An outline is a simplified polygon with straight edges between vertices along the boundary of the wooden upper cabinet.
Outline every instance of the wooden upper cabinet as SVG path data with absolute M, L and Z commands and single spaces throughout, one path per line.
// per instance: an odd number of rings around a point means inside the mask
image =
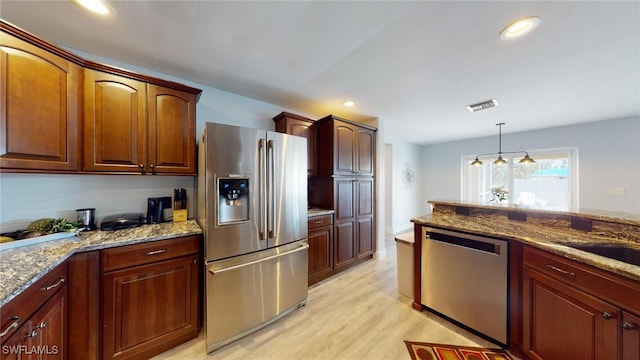
M 120 171 L 139 172 L 147 170 L 146 143 L 146 84 L 142 82 L 85 68 L 84 135 L 84 171 Z
M 160 173 L 169 173 L 196 174 L 195 148 L 196 144 L 195 123 L 196 99 L 195 95 L 160 86 L 148 84 L 148 162 L 151 170 Z
M 81 159 L 79 150 L 81 130 L 80 126 L 82 90 L 82 70 L 80 66 L 64 58 L 44 50 L 5 32 L 4 22 L 0 24 L 0 89 L 0 168 L 21 171 L 41 170 L 74 172 L 80 170 Z
M 107 73 L 85 69 L 85 146 L 84 171 L 135 172 L 146 174 L 169 173 L 195 175 L 196 171 L 195 156 L 195 111 L 196 95 Z
M 375 166 L 375 134 L 373 130 L 365 128 L 358 128 L 356 132 L 357 146 L 356 153 L 357 158 L 355 172 L 359 175 L 373 175 Z
M 317 175 L 317 132 L 313 120 L 294 114 L 283 112 L 272 118 L 275 122 L 275 127 L 277 132 L 303 137 L 307 139 L 308 157 L 308 176 L 313 176 Z
M 375 129 L 362 124 L 358 124 L 335 116 L 330 115 L 317 121 L 318 133 L 318 170 L 322 175 L 367 176 L 373 176 L 375 167 Z
M 338 175 L 351 175 L 355 173 L 356 168 L 355 163 L 356 148 L 355 147 L 355 130 L 353 126 L 347 124 L 337 123 L 334 128 L 334 169 L 333 174 Z
M 181 84 L 135 73 L 86 60 L 11 25 L 0 19 L 0 120 L 0 167 L 1 171 L 54 172 L 117 172 L 124 173 L 196 175 L 195 112 L 200 90 Z

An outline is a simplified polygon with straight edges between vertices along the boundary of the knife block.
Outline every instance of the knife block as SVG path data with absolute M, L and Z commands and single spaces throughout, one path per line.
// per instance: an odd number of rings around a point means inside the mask
M 174 209 L 173 212 L 173 222 L 182 222 L 187 220 L 187 209 Z

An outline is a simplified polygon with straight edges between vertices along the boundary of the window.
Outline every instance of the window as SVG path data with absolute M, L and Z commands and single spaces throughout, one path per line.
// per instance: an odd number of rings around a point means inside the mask
M 524 154 L 502 154 L 507 163 L 503 165 L 493 165 L 497 155 L 480 157 L 484 164 L 479 166 L 469 166 L 476 156 L 462 156 L 462 200 L 483 203 L 491 203 L 497 201 L 493 198 L 491 190 L 501 186 L 506 189 L 508 193 L 507 197 L 508 203 L 537 208 L 564 210 L 578 206 L 577 181 L 577 148 L 563 148 L 561 149 L 552 149 L 531 151 L 527 152 L 537 162 L 529 164 L 522 164 L 518 162 Z

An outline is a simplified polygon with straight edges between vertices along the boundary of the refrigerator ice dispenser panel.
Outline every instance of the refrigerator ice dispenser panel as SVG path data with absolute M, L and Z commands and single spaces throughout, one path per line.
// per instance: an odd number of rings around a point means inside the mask
M 249 178 L 218 178 L 218 225 L 232 224 L 249 220 Z

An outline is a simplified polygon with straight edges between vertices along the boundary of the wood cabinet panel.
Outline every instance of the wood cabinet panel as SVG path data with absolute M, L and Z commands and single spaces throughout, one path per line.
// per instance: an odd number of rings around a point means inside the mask
M 334 166 L 333 173 L 335 175 L 353 175 L 356 169 L 355 160 L 356 155 L 355 136 L 355 131 L 353 126 L 337 123 L 334 128 L 334 155 L 333 162 Z
M 374 226 L 373 217 L 357 217 L 357 258 L 362 258 L 370 256 L 374 252 L 375 246 L 375 240 L 373 236 L 374 232 Z
M 331 225 L 309 229 L 308 240 L 309 247 L 308 266 L 308 275 L 309 279 L 308 284 L 311 285 L 329 275 L 333 270 L 333 226 Z
M 357 159 L 355 171 L 358 175 L 369 175 L 373 176 L 375 167 L 375 134 L 373 130 L 360 128 L 356 132 L 357 140 L 357 150 L 356 148 Z
M 340 222 L 339 224 L 336 220 L 334 235 L 334 242 L 335 246 L 334 253 L 334 268 L 337 270 L 348 266 L 356 260 L 355 245 L 356 238 L 355 237 L 355 226 L 354 221 Z
M 146 153 L 146 87 L 145 83 L 123 77 L 92 70 L 85 69 L 84 104 L 84 171 L 104 171 L 137 172 L 144 170 L 147 162 Z
M 618 357 L 618 321 L 620 315 L 617 308 L 603 301 L 533 270 L 526 269 L 524 273 L 525 277 L 525 313 L 530 315 L 525 318 L 524 328 L 525 338 L 524 345 L 528 356 L 534 359 L 614 359 Z
M 179 238 L 163 240 L 133 245 L 112 248 L 101 251 L 100 256 L 102 272 L 106 272 L 114 270 L 126 268 L 174 258 L 196 253 L 198 252 L 200 236 L 188 236 Z
M 31 336 L 33 337 L 38 355 L 36 358 L 40 359 L 55 360 L 67 359 L 67 313 L 66 308 L 67 297 L 66 287 L 59 291 L 33 316 Z
M 151 171 L 162 173 L 169 173 L 196 174 L 195 149 L 196 138 L 195 131 L 195 95 L 167 88 L 148 84 L 148 165 Z
M 335 221 L 339 222 L 347 220 L 353 220 L 355 216 L 355 182 L 355 178 L 334 178 L 334 201 Z
M 0 132 L 0 169 L 27 170 L 80 171 L 81 108 L 82 71 L 79 66 L 63 58 L 50 53 L 4 32 L 0 32 L 0 89 Z
M 0 359 L 66 359 L 67 347 L 67 286 L 68 276 L 66 263 L 63 263 L 37 281 L 0 309 L 3 335 L 0 339 L 3 351 L 0 351 Z
M 68 261 L 69 273 L 69 308 L 73 310 L 69 312 L 68 341 L 68 359 L 73 360 L 99 359 L 99 334 L 100 330 L 99 321 L 100 292 L 99 285 L 100 274 L 99 267 L 99 251 L 92 251 L 73 255 Z
M 283 112 L 273 118 L 276 124 L 275 128 L 277 132 L 289 134 L 306 138 L 307 139 L 308 159 L 308 176 L 313 176 L 317 175 L 317 131 L 313 120 L 294 114 Z
M 198 278 L 198 255 L 188 256 L 115 271 L 103 274 L 102 278 L 103 310 L 103 359 L 142 359 L 161 352 L 197 335 L 198 331 L 198 303 L 197 298 Z
M 622 325 L 622 360 L 635 360 L 640 359 L 640 317 L 634 315 L 623 310 Z

